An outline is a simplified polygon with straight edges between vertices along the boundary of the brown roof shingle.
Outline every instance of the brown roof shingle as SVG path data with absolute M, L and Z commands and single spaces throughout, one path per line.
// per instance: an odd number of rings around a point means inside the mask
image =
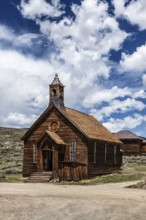
M 122 144 L 122 142 L 108 130 L 95 118 L 92 116 L 78 111 L 70 108 L 65 108 L 65 111 L 61 110 L 58 106 L 55 105 L 55 103 L 52 103 L 44 112 L 36 121 L 30 128 L 26 133 L 21 139 L 23 140 L 27 138 L 32 132 L 35 128 L 44 118 L 53 107 L 54 107 L 60 111 L 64 116 L 88 138 L 90 139 L 99 140 L 107 142 L 117 143 Z
M 67 108 L 65 108 L 65 113 L 70 120 L 73 121 L 74 124 L 77 125 L 78 128 L 91 139 L 100 140 L 104 141 L 111 142 L 121 143 L 121 141 L 116 137 L 100 123 L 97 119 L 90 115 L 77 111 L 73 109 Z
M 126 130 L 121 130 L 123 131 L 120 131 L 114 134 L 115 136 L 122 140 L 123 139 L 137 139 L 142 140 L 142 138 L 135 134 L 130 131 Z
M 50 132 L 52 131 L 45 130 L 45 131 L 48 135 L 56 144 L 65 145 L 65 142 L 59 137 L 61 136 L 59 136 L 54 132 Z

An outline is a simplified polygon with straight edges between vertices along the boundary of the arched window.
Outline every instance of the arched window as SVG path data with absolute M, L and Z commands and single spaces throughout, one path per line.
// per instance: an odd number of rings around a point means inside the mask
M 72 162 L 76 160 L 76 142 L 73 140 L 71 140 L 70 143 L 70 161 Z

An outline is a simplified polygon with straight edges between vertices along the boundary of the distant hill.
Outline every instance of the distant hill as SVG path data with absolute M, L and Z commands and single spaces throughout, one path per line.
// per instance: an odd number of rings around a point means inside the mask
M 21 173 L 22 171 L 22 167 L 23 149 L 23 141 L 20 140 L 20 139 L 28 129 L 22 129 L 8 128 L 4 128 L 0 127 L 0 171 L 3 171 L 7 173 Z

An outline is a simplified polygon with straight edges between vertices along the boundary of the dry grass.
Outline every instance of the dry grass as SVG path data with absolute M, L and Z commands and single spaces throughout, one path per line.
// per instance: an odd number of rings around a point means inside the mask
M 145 165 L 135 164 L 130 163 L 123 166 L 123 171 L 122 169 L 121 173 L 115 173 L 107 175 L 98 176 L 95 178 L 82 180 L 78 182 L 64 182 L 58 183 L 56 184 L 67 185 L 92 185 L 110 183 L 114 183 L 131 181 L 140 180 L 146 179 L 146 167 Z M 20 174 L 7 174 L 5 178 L 0 179 L 0 182 L 8 182 L 12 183 L 17 182 L 23 182 L 27 179 L 21 177 L 23 176 Z
M 24 177 L 23 179 L 21 174 L 9 174 L 5 176 L 7 177 L 5 178 L 0 178 L 0 184 L 2 182 L 11 183 L 20 182 L 24 182 Z

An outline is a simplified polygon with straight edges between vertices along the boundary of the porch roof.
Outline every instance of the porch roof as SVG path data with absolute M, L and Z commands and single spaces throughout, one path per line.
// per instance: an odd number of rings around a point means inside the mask
M 65 145 L 65 142 L 62 140 L 60 136 L 59 136 L 54 132 L 48 131 L 50 130 L 45 130 L 45 133 L 57 144 L 61 145 Z
M 51 141 L 52 139 L 54 143 L 55 142 L 57 144 L 62 145 L 66 145 L 64 141 L 59 137 L 61 136 L 59 136 L 54 132 L 48 131 L 50 130 L 45 130 L 43 134 L 42 134 L 40 138 L 38 138 L 37 143 L 37 144 L 41 142 L 42 140 L 46 135 L 50 137 L 51 139 Z

